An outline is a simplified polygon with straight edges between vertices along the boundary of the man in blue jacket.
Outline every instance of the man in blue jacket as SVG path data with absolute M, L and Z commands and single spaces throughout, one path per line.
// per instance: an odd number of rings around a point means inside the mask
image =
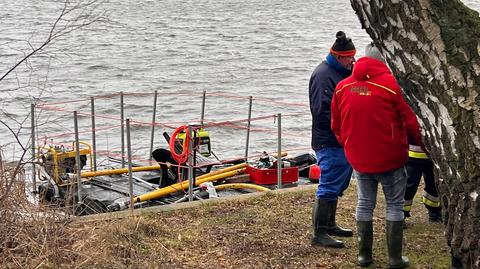
M 312 138 L 311 145 L 316 154 L 321 173 L 312 216 L 314 232 L 311 245 L 318 245 L 327 247 L 340 248 L 344 247 L 344 242 L 331 238 L 330 236 L 338 236 L 349 237 L 353 235 L 352 230 L 340 228 L 336 224 L 335 219 L 338 197 L 342 195 L 344 190 L 348 187 L 352 173 L 352 168 L 345 157 L 343 149 L 337 140 L 331 129 L 331 100 L 337 83 L 350 75 L 355 59 L 356 49 L 351 39 L 346 37 L 345 32 L 339 31 L 336 35 L 336 40 L 332 46 L 326 60 L 317 66 L 311 76 L 309 84 L 309 95 L 310 109 L 312 116 Z

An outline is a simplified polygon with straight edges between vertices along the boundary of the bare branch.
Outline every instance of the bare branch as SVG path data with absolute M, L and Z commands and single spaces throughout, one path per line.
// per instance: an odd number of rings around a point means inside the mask
M 17 141 L 17 142 L 21 147 L 23 151 L 26 151 L 26 149 L 21 142 L 19 138 L 17 133 L 6 123 L 2 120 L 0 120 L 1 125 L 2 124 L 10 131 Z
M 23 63 L 27 62 L 28 59 L 39 52 L 43 50 L 50 45 L 57 39 L 72 32 L 90 25 L 95 22 L 102 20 L 105 17 L 106 11 L 102 11 L 97 14 L 95 12 L 103 2 L 103 0 L 92 0 L 86 1 L 82 0 L 70 7 L 71 2 L 69 0 L 65 0 L 63 7 L 59 15 L 51 27 L 48 35 L 44 42 L 36 47 L 29 43 L 31 49 L 30 53 L 27 54 L 5 73 L 0 78 L 0 82 Z M 76 12 L 80 12 L 71 19 L 67 18 L 67 15 L 73 14 Z

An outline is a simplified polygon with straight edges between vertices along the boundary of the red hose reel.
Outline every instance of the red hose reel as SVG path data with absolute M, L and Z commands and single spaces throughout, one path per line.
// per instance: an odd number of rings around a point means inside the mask
M 174 130 L 170 138 L 169 143 L 170 150 L 173 158 L 179 164 L 186 163 L 188 160 L 189 154 L 190 154 L 188 145 L 189 145 L 191 137 L 191 133 L 187 131 L 189 126 L 183 125 Z M 175 145 L 177 141 L 177 135 L 182 132 L 186 133 L 185 134 L 185 139 L 183 139 L 183 142 L 182 149 L 181 153 L 177 153 L 175 146 Z

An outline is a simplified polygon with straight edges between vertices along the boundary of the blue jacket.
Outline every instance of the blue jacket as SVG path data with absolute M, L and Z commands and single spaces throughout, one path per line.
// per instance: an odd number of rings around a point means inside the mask
M 331 104 L 333 93 L 337 84 L 342 80 L 350 75 L 351 71 L 341 67 L 333 56 L 329 54 L 326 60 L 317 66 L 311 76 L 309 83 L 309 95 L 310 111 L 312 115 L 312 138 L 311 143 L 312 149 L 317 150 L 327 147 L 341 147 L 331 129 Z

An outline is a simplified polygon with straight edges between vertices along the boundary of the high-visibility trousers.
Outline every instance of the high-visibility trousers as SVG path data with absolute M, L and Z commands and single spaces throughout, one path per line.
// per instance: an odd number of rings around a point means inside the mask
M 439 197 L 437 189 L 435 183 L 433 169 L 433 163 L 431 159 L 415 158 L 410 157 L 407 162 L 406 168 L 407 170 L 407 185 L 405 193 L 405 199 L 404 210 L 406 217 L 410 216 L 410 212 L 412 207 L 413 199 L 417 191 L 420 181 L 423 176 L 425 186 L 422 201 L 427 209 L 432 213 L 439 213 L 441 210 L 441 206 Z

